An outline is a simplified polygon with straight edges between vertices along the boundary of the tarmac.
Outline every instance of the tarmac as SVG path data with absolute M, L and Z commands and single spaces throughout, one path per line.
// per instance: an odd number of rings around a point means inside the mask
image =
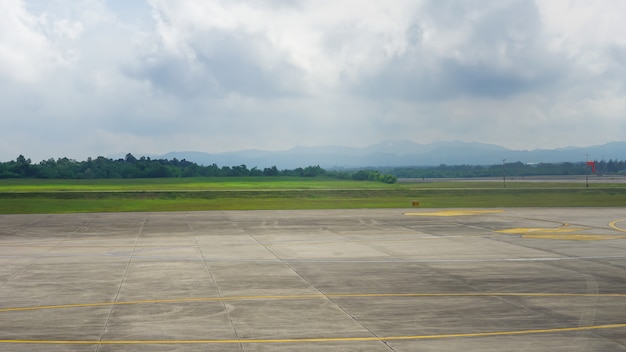
M 170 213 L 98 213 L 55 215 L 0 215 L 0 351 L 396 351 L 626 351 L 626 208 L 515 208 L 493 209 L 408 209 L 174 212 Z

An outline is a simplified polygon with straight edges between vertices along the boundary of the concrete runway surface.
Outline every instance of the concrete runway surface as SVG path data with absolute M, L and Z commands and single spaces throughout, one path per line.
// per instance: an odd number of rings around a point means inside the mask
M 626 208 L 509 208 L 505 209 L 421 209 L 187 212 L 175 213 L 107 213 L 56 215 L 0 215 L 0 351 L 439 351 L 626 351 Z

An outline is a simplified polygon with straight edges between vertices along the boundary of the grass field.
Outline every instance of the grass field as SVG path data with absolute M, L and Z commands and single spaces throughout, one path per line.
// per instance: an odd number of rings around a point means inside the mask
M 342 188 L 384 188 L 384 184 L 373 182 L 366 182 L 319 177 L 313 178 L 291 177 L 212 177 L 210 178 L 159 178 L 137 179 L 110 179 L 80 180 L 10 179 L 0 180 L 0 192 L 21 192 L 50 191 L 54 192 L 69 191 L 178 191 L 227 190 L 242 190 L 259 189 L 268 190 Z
M 505 189 L 499 182 L 436 182 L 385 184 L 377 182 L 342 180 L 323 178 L 291 178 L 287 177 L 263 178 L 246 177 L 242 178 L 188 178 L 77 180 L 0 180 L 0 213 L 7 214 L 93 212 L 222 210 L 281 209 L 382 208 L 409 208 L 415 200 L 424 208 L 465 207 L 571 207 L 626 206 L 626 184 L 596 184 L 588 188 L 578 183 L 530 182 L 508 182 Z

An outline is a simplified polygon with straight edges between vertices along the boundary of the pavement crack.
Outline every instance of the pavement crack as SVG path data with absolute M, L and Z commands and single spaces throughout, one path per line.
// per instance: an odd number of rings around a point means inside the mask
M 234 322 L 230 313 L 231 310 L 227 307 L 226 302 L 222 294 L 218 284 L 214 276 L 213 276 L 211 268 L 209 264 L 209 259 L 205 257 L 197 237 L 196 231 L 190 221 L 187 221 L 188 227 L 192 232 L 195 243 L 198 250 L 202 259 L 207 273 L 212 283 L 215 287 L 216 292 L 221 303 L 222 307 L 227 315 L 228 320 L 235 336 L 237 340 L 241 341 L 241 339 Z M 240 342 L 239 345 L 242 351 L 246 351 L 245 350 L 244 344 Z
M 346 309 L 337 302 L 324 291 L 317 287 L 303 276 L 287 261 L 283 259 L 269 247 L 257 238 L 252 234 L 248 233 L 249 236 L 262 246 L 270 253 L 274 256 L 284 265 L 294 272 L 299 278 L 313 289 L 323 296 L 344 314 L 355 322 L 359 326 L 381 342 L 383 344 L 390 350 L 395 352 L 395 350 L 380 336 L 366 326 L 361 322 L 353 315 L 349 313 Z M 246 229 L 241 229 L 244 231 Z
M 144 217 L 134 242 L 133 248 L 129 255 L 129 258 L 126 264 L 122 277 L 121 281 L 110 309 L 105 321 L 104 325 L 99 341 L 102 342 L 106 333 L 114 311 L 116 307 L 116 304 L 119 300 L 119 296 L 125 281 L 127 277 L 130 266 L 140 238 L 144 232 L 144 227 L 147 222 L 149 214 L 144 216 Z M 98 344 L 96 348 L 96 352 L 100 351 L 102 344 Z

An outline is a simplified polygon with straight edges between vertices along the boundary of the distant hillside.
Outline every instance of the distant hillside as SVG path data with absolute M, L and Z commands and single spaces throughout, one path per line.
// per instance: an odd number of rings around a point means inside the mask
M 203 165 L 215 164 L 222 166 L 245 165 L 249 167 L 262 168 L 276 166 L 280 169 L 290 169 L 312 165 L 318 165 L 325 169 L 371 167 L 422 166 L 453 165 L 491 165 L 501 163 L 506 158 L 506 162 L 543 163 L 574 162 L 586 161 L 588 155 L 590 160 L 626 159 L 626 142 L 613 142 L 602 145 L 585 147 L 573 147 L 554 149 L 520 150 L 512 150 L 492 144 L 460 142 L 439 142 L 428 144 L 422 144 L 411 141 L 389 141 L 361 148 L 340 146 L 296 147 L 286 151 L 272 151 L 250 150 L 220 153 L 188 152 L 172 152 L 162 155 L 149 155 L 153 158 L 188 160 Z

